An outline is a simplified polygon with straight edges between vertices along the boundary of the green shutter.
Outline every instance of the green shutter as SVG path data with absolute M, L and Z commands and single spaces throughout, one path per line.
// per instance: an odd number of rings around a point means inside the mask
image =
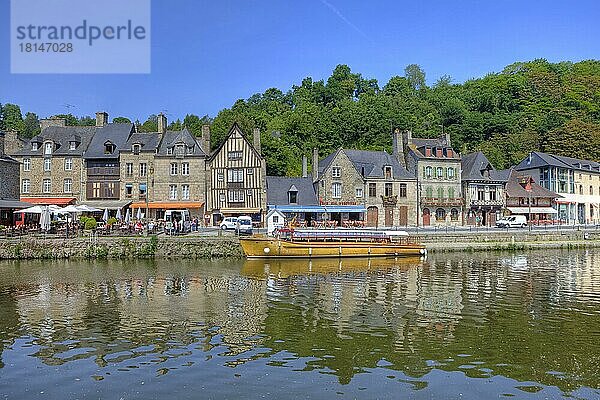
M 423 178 L 426 178 L 426 168 L 427 167 L 423 166 Z

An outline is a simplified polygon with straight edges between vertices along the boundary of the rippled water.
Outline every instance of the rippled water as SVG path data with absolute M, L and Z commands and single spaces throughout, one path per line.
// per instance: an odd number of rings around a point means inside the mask
M 56 399 L 75 398 L 191 398 L 214 399 L 257 398 L 288 399 L 312 398 L 409 399 L 450 398 L 473 399 L 498 398 L 600 398 L 600 251 L 544 253 L 435 255 L 425 260 L 238 262 L 145 261 L 133 262 L 0 262 L 0 396 L 11 399 L 26 398 Z

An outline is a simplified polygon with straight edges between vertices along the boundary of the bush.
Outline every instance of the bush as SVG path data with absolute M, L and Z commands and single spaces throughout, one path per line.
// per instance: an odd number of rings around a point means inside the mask
M 97 223 L 95 219 L 96 218 L 91 217 L 86 219 L 84 226 L 86 230 L 93 230 L 97 228 Z
M 117 223 L 119 221 L 114 217 L 110 217 L 107 222 L 107 225 L 110 226 L 111 226 Z

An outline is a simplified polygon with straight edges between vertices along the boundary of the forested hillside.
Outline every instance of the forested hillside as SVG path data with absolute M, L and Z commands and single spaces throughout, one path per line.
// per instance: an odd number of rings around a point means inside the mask
M 326 81 L 307 78 L 287 91 L 272 88 L 243 100 L 238 100 L 229 108 L 222 110 L 213 118 L 188 115 L 184 120 L 171 122 L 171 128 L 186 126 L 198 135 L 202 123 L 212 123 L 213 147 L 222 139 L 234 121 L 238 121 L 245 132 L 250 133 L 255 126 L 262 130 L 263 151 L 267 158 L 269 175 L 297 175 L 300 171 L 302 154 L 308 154 L 315 145 L 325 154 L 339 147 L 369 149 L 391 149 L 391 128 L 411 129 L 414 136 L 431 137 L 441 134 L 442 130 L 450 133 L 455 147 L 459 151 L 482 150 L 497 168 L 505 168 L 521 160 L 529 151 L 538 150 L 600 161 L 600 61 L 564 62 L 554 64 L 543 60 L 508 65 L 503 71 L 455 85 L 449 76 L 442 77 L 432 86 L 426 86 L 424 71 L 417 65 L 407 65 L 402 76 L 395 76 L 383 84 L 354 72 L 347 65 L 338 65 Z M 25 136 L 36 134 L 37 115 L 28 112 L 23 119 L 17 106 L 6 104 L 2 109 L 2 127 L 16 129 Z M 156 118 L 153 114 L 143 123 L 136 121 L 141 132 L 156 130 Z M 76 118 L 68 114 L 69 124 L 94 124 L 90 117 Z

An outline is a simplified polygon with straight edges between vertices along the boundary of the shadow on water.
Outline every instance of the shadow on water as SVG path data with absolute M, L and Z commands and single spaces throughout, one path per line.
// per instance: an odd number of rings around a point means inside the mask
M 62 368 L 74 364 L 96 382 L 137 370 L 136 380 L 168 374 L 174 382 L 189 379 L 188 372 L 209 374 L 188 384 L 191 396 L 196 383 L 217 397 L 227 394 L 242 373 L 249 376 L 275 375 L 308 385 L 318 377 L 334 377 L 340 388 L 359 382 L 366 373 L 440 396 L 445 393 L 440 381 L 458 382 L 457 373 L 468 379 L 485 378 L 493 395 L 547 395 L 550 388 L 558 388 L 560 396 L 574 393 L 583 398 L 598 397 L 600 348 L 600 251 L 552 253 L 437 255 L 422 259 L 275 260 L 227 261 L 152 260 L 96 262 L 45 261 L 0 263 L 0 372 L 11 393 L 18 397 L 23 368 L 28 370 L 32 388 L 50 379 L 56 384 L 71 378 L 72 369 Z M 219 388 L 206 382 L 227 382 L 232 379 L 232 386 Z M 47 368 L 57 368 L 54 376 L 41 378 Z M 43 366 L 32 369 L 36 359 Z

